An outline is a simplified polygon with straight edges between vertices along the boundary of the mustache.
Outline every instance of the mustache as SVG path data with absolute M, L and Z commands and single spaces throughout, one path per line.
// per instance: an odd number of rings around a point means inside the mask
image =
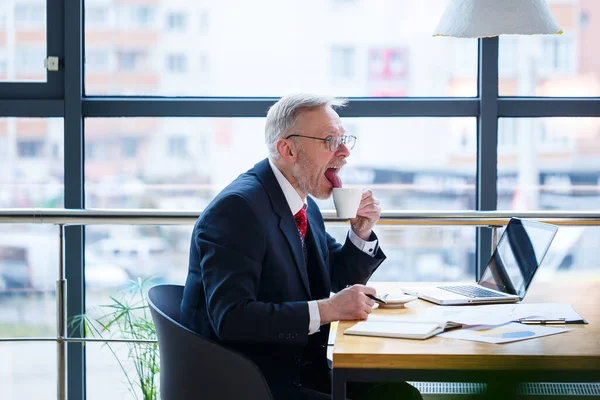
M 337 161 L 333 164 L 328 166 L 327 168 L 336 168 L 340 169 L 344 166 L 346 165 L 347 161 L 345 158 L 343 158 Z

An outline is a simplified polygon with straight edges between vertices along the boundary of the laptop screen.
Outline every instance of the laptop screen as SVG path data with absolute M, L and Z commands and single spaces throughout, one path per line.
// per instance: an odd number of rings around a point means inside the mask
M 558 227 L 554 225 L 534 221 L 511 218 L 479 282 L 480 285 L 509 294 L 518 295 L 522 300 L 557 231 Z

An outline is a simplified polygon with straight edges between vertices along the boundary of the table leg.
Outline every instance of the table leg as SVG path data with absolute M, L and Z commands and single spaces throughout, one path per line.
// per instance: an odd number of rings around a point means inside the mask
M 346 380 L 343 374 L 344 371 L 339 369 L 334 369 L 332 376 L 332 400 L 346 400 Z

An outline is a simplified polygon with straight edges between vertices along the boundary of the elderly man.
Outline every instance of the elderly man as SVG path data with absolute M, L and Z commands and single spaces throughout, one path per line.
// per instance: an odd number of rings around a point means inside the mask
M 346 135 L 341 121 L 334 108 L 346 103 L 334 98 L 302 94 L 283 97 L 267 113 L 265 137 L 270 156 L 241 175 L 215 197 L 194 226 L 191 244 L 189 267 L 181 309 L 182 322 L 191 329 L 217 342 L 243 353 L 255 362 L 263 373 L 276 399 L 330 399 L 330 368 L 326 355 L 329 326 L 332 321 L 366 319 L 375 302 L 366 295 L 376 295 L 375 289 L 363 285 L 385 258 L 373 229 L 380 216 L 381 206 L 370 190 L 364 190 L 356 217 L 350 220 L 351 228 L 343 245 L 328 234 L 318 207 L 309 195 L 321 199 L 327 199 L 339 182 L 338 174 L 356 141 L 356 137 Z M 418 391 L 406 384 L 394 385 L 394 398 L 420 398 Z M 349 396 L 359 398 L 379 390 L 371 385 L 348 386 Z

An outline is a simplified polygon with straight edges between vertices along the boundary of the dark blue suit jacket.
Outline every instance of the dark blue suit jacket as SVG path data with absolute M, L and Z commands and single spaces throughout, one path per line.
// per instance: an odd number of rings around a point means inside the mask
M 329 326 L 323 326 L 311 342 L 319 341 L 319 346 L 308 346 L 309 313 L 306 301 L 318 299 L 311 292 L 301 241 L 292 213 L 267 159 L 240 176 L 221 192 L 207 207 L 195 225 L 192 236 L 188 273 L 181 308 L 182 323 L 204 336 L 242 352 L 253 360 L 263 372 L 269 384 L 296 380 L 298 367 L 309 351 L 308 358 L 326 363 L 326 343 Z M 313 250 L 312 258 L 317 266 L 325 293 L 340 291 L 347 285 L 366 282 L 385 257 L 380 249 L 373 258 L 359 250 L 347 239 L 343 246 L 327 233 L 318 205 L 309 197 L 307 213 L 310 234 L 306 238 Z

